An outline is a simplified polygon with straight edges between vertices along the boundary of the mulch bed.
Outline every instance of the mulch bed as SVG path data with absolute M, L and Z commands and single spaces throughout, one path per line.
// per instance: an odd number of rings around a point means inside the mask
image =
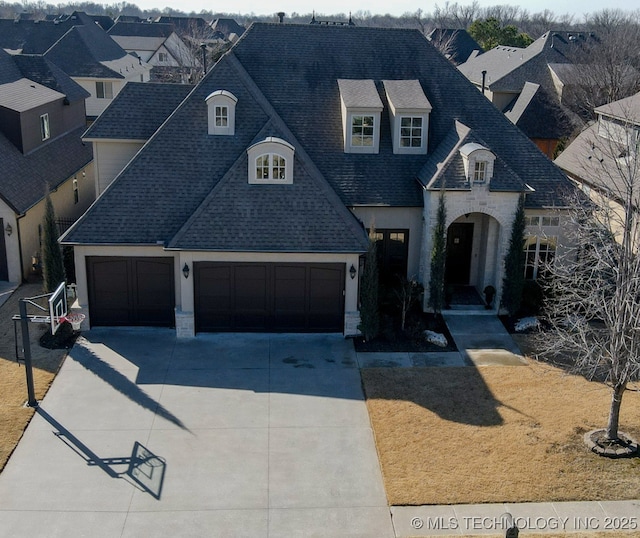
M 457 351 L 454 341 L 441 315 L 437 315 L 418 312 L 412 312 L 408 318 L 404 332 L 400 327 L 400 321 L 397 316 L 386 314 L 381 315 L 381 333 L 374 339 L 365 342 L 364 337 L 355 337 L 354 342 L 356 352 L 446 352 Z M 446 335 L 448 344 L 445 348 L 428 342 L 424 336 L 424 330 L 429 330 Z

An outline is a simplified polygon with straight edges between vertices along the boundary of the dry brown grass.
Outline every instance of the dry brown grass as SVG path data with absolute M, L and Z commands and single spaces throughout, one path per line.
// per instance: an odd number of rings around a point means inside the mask
M 34 412 L 32 408 L 24 407 L 27 397 L 25 368 L 15 361 L 15 343 L 12 316 L 18 313 L 18 297 L 23 296 L 33 296 L 42 292 L 39 285 L 30 284 L 20 287 L 0 309 L 0 433 L 0 472 L 3 468 L 21 437 Z M 31 324 L 30 330 L 35 392 L 38 400 L 42 399 L 48 389 L 66 354 L 66 350 L 51 350 L 40 347 L 39 337 L 47 327 Z
M 362 371 L 368 407 L 374 431 L 389 503 L 395 505 L 640 499 L 640 458 L 614 460 L 598 457 L 588 451 L 582 441 L 583 432 L 605 426 L 609 407 L 610 392 L 606 386 L 571 375 L 546 364 L 530 361 L 528 366 L 456 368 L 371 369 Z M 621 429 L 640 439 L 640 392 L 628 391 L 624 397 L 621 416 Z

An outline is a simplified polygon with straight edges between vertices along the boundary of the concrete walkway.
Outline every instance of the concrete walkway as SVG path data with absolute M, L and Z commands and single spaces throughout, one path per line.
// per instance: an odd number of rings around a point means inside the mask
M 0 536 L 81 536 L 104 537 L 174 536 L 267 537 L 351 536 L 381 538 L 394 535 L 352 343 L 337 335 L 202 335 L 188 341 L 177 341 L 173 330 L 151 329 L 100 329 L 87 332 L 74 347 L 0 477 Z

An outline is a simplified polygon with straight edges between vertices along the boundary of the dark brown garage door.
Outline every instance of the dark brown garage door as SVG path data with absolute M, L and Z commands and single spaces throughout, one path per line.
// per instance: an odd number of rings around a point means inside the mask
M 344 264 L 320 264 L 226 263 L 200 262 L 194 264 L 195 282 L 195 309 L 196 331 L 201 332 L 223 331 L 342 332 L 344 309 Z
M 174 258 L 87 257 L 90 317 L 92 326 L 174 326 L 174 308 L 175 304 L 174 281 Z

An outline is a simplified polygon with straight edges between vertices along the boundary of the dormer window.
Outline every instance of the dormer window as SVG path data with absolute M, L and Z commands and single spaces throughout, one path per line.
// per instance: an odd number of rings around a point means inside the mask
M 235 107 L 238 99 L 231 93 L 225 90 L 217 90 L 209 95 L 205 100 L 208 108 L 208 134 L 215 135 L 226 135 L 231 136 L 235 134 Z
M 294 147 L 282 139 L 274 137 L 269 137 L 264 140 L 253 145 L 247 150 L 249 174 L 248 180 L 250 184 L 293 184 L 293 171 Z
M 431 105 L 426 97 L 418 80 L 385 80 L 383 83 L 389 104 L 389 112 L 392 134 L 394 154 L 427 154 L 429 116 L 432 109 Z
M 341 100 L 341 108 L 343 127 L 344 153 L 378 153 L 379 149 L 380 125 L 380 116 L 383 105 L 373 80 L 353 80 L 339 79 L 338 83 Z
M 478 143 L 467 143 L 460 148 L 460 153 L 463 159 L 466 180 L 470 183 L 477 184 L 489 183 L 493 175 L 495 156 L 490 150 Z

